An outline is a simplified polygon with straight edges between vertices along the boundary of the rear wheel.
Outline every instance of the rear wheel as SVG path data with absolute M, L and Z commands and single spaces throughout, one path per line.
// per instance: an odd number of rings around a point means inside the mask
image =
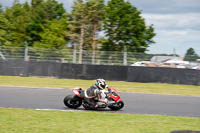
M 124 106 L 124 102 L 122 101 L 119 102 L 114 104 L 110 106 L 107 106 L 112 110 L 116 110 L 114 111 L 122 109 Z
M 64 101 L 64 103 L 67 107 L 76 109 L 77 108 L 81 106 L 82 104 L 82 99 L 75 95 L 69 95 L 65 97 L 63 103 Z

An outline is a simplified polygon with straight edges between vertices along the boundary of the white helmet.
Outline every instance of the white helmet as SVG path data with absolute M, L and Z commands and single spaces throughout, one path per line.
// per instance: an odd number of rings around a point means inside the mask
M 96 86 L 100 89 L 102 90 L 105 89 L 106 85 L 106 83 L 104 79 L 97 79 L 96 82 Z

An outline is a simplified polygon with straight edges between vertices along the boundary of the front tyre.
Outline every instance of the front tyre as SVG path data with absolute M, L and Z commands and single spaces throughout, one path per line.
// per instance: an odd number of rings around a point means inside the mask
M 81 100 L 78 96 L 74 95 L 69 95 L 65 97 L 63 101 L 66 106 L 70 108 L 74 108 L 75 109 L 81 106 L 82 104 L 82 98 Z
M 116 111 L 122 109 L 124 107 L 124 103 L 125 102 L 122 101 L 118 102 L 109 106 L 108 107 L 112 110 Z

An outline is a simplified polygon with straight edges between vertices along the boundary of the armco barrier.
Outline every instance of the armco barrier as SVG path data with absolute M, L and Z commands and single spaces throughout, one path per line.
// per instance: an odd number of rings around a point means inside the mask
M 4 61 L 0 60 L 0 75 L 11 75 L 15 76 L 19 75 L 30 76 L 47 76 L 60 78 L 83 79 L 90 79 L 103 78 L 107 80 L 125 81 L 134 82 L 151 82 L 166 83 L 181 84 L 200 85 L 200 70 L 182 69 L 169 68 L 147 67 L 124 66 L 117 66 L 97 65 L 75 64 L 62 63 L 50 62 L 43 62 L 31 61 L 27 62 L 18 60 L 14 60 Z

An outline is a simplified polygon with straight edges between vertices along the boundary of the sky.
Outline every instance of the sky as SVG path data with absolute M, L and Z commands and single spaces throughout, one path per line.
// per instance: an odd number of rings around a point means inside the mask
M 155 44 L 150 45 L 148 53 L 161 54 L 161 53 L 172 54 L 176 53 L 183 57 L 186 52 L 188 48 L 194 48 L 195 52 L 200 56 L 200 0 L 145 0 L 129 0 L 132 4 L 132 5 L 136 6 L 138 10 L 142 11 L 142 17 L 144 17 L 147 25 L 153 24 L 155 29 L 155 33 L 157 34 L 154 38 Z M 57 0 L 63 4 L 66 10 L 70 12 L 73 4 L 73 0 Z M 11 6 L 14 0 L 0 0 L 3 6 Z M 27 0 L 20 0 L 21 2 L 25 2 Z

